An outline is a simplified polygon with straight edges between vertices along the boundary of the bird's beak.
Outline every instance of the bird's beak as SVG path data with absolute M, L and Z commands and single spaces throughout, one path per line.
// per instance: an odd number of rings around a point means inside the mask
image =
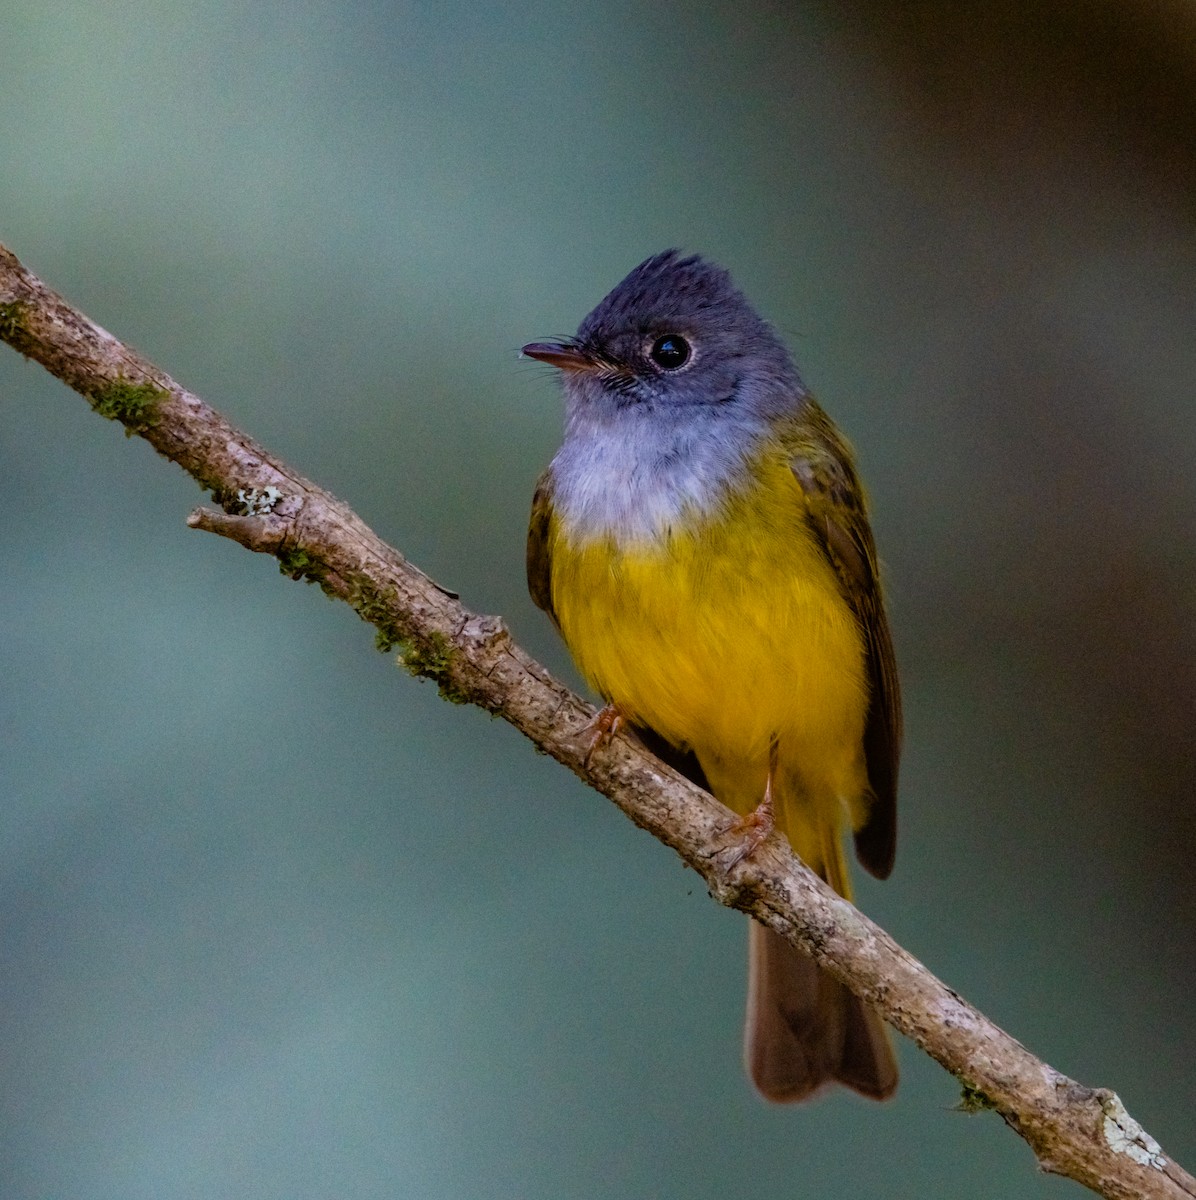
M 573 372 L 588 372 L 596 370 L 599 364 L 591 355 L 577 346 L 558 343 L 531 343 L 522 347 L 522 355 L 544 362 L 562 370 Z

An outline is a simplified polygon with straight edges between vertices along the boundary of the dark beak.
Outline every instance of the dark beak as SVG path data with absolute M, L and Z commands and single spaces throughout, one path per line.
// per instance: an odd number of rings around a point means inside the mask
M 596 370 L 599 364 L 593 357 L 577 346 L 557 343 L 531 343 L 522 347 L 521 353 L 525 356 L 544 362 L 562 370 L 583 372 Z

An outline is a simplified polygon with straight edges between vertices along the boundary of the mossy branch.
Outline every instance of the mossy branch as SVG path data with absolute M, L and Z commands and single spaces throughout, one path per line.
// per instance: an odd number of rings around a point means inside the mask
M 0 245 L 0 338 L 85 396 L 98 412 L 121 423 L 191 474 L 224 511 L 198 509 L 188 523 L 276 557 L 284 574 L 317 583 L 326 593 L 346 602 L 376 628 L 379 647 L 399 646 L 408 671 L 434 679 L 446 699 L 478 705 L 512 723 L 536 744 L 616 803 L 632 820 L 675 850 L 703 879 L 716 900 L 751 914 L 817 960 L 963 1083 L 965 1108 L 993 1108 L 1029 1143 L 1043 1169 L 1070 1177 L 1111 1200 L 1195 1200 L 1196 1181 L 1168 1158 L 1109 1090 L 1084 1087 L 1043 1063 L 952 991 L 868 919 L 814 876 L 776 835 L 742 861 L 727 852 L 728 811 L 624 735 L 588 755 L 588 739 L 579 736 L 594 712 L 514 643 L 500 619 L 471 612 L 371 531 L 350 508 L 276 459 L 199 399 L 53 293 Z

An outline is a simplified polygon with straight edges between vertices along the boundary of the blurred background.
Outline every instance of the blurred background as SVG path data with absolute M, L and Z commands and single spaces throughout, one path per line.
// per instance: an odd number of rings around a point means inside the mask
M 1196 13 L 1187 4 L 549 3 L 521 4 L 51 0 L 7 12 L 0 50 L 0 239 L 68 298 L 326 488 L 476 610 L 504 614 L 519 639 L 565 678 L 575 677 L 523 584 L 523 541 L 531 487 L 557 445 L 561 410 L 552 371 L 517 359 L 523 341 L 567 332 L 642 257 L 673 244 L 720 260 L 788 339 L 809 383 L 855 443 L 873 499 L 908 707 L 900 853 L 890 882 L 860 881 L 859 903 L 949 983 L 1061 1071 L 1110 1088 L 1181 1163 L 1196 1169 L 1196 926 L 1193 720 L 1196 704 Z M 765 1107 L 739 1067 L 746 932 L 671 855 L 511 731 L 398 672 L 352 613 L 232 543 L 185 528 L 196 485 L 29 362 L 0 349 L 0 679 L 0 1192 L 7 1200 L 223 1198 L 1050 1197 L 1082 1190 L 1037 1172 L 1029 1151 L 993 1114 L 957 1114 L 958 1084 L 906 1043 L 899 1097 L 882 1107 L 839 1093 L 797 1110 Z

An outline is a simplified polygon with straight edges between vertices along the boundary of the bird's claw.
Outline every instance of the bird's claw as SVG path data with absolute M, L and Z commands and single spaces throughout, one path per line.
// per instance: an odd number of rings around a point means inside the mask
M 592 757 L 595 752 L 606 747 L 626 721 L 623 713 L 614 704 L 608 704 L 598 711 L 592 719 L 579 731 L 578 738 L 585 746 L 583 765 L 588 769 Z
M 724 849 L 727 856 L 727 871 L 732 870 L 758 850 L 774 831 L 776 826 L 770 773 L 764 796 L 759 805 L 745 816 L 735 818 L 722 832 L 733 843 Z

